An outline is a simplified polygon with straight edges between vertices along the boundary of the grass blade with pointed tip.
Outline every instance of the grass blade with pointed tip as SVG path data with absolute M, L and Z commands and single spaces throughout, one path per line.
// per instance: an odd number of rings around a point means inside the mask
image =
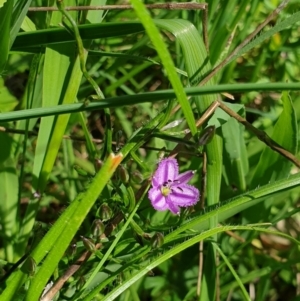
M 138 0 L 131 0 L 132 5 L 137 15 L 145 28 L 145 29 L 157 52 L 166 71 L 169 79 L 171 83 L 177 98 L 192 134 L 193 135 L 197 134 L 197 129 L 195 123 L 195 121 L 191 107 L 184 90 L 177 73 L 173 62 L 169 52 L 156 26 L 149 13 L 143 4 L 143 3 Z

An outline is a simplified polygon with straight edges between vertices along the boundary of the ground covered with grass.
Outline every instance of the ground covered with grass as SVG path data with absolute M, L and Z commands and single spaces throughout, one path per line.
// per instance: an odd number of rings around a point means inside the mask
M 215 0 L 203 2 L 72 0 L 0 0 L 0 271 L 0 300 L 32 301 L 43 300 L 195 301 L 220 300 L 300 301 L 299 205 L 300 163 L 298 151 L 300 104 L 300 35 L 299 28 L 300 14 L 298 0 L 233 0 L 229 1 Z

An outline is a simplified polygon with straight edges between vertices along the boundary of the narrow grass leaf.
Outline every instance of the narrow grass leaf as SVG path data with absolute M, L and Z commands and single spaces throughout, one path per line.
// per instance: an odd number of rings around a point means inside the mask
M 10 33 L 11 38 L 10 43 L 10 47 L 11 47 L 20 29 L 28 11 L 28 9 L 32 1 L 33 0 L 20 0 L 16 2 L 14 7 L 12 19 L 12 27 Z
M 85 111 L 91 111 L 100 109 L 121 107 L 143 103 L 147 102 L 151 103 L 169 99 L 176 97 L 174 90 L 159 90 L 161 91 L 148 92 L 131 95 L 127 95 L 103 99 L 101 102 L 93 102 L 83 105 L 81 103 L 49 107 L 27 110 L 22 110 L 0 114 L 0 122 L 9 121 L 13 121 L 31 118 L 40 117 Z M 251 84 L 228 84 L 208 86 L 201 87 L 185 88 L 186 94 L 190 96 L 195 96 L 199 95 L 212 94 L 224 92 L 231 92 L 233 93 L 238 92 L 261 91 L 295 90 L 294 91 L 300 90 L 300 83 L 289 83 L 275 82 L 277 83 Z
M 15 163 L 12 157 L 11 158 L 12 139 L 7 133 L 0 133 L 1 154 L 0 155 L 0 181 L 1 185 L 0 194 L 0 221 L 2 230 L 2 236 L 4 247 L 6 260 L 12 264 L 17 253 L 14 249 L 15 242 L 18 231 L 18 205 L 19 207 L 18 198 L 18 188 L 19 186 L 17 173 Z
M 73 214 L 64 224 L 63 229 L 57 229 L 60 231 L 56 235 L 56 240 L 48 243 L 56 247 L 51 249 L 46 258 L 43 262 L 39 270 L 33 278 L 25 299 L 27 301 L 38 300 L 42 291 L 53 272 L 71 241 L 101 192 L 113 174 L 118 165 L 120 164 L 123 158 L 122 154 L 115 155 L 111 154 L 102 167 L 91 183 L 86 192 L 79 196 L 80 201 L 76 200 L 74 201 L 77 205 Z
M 67 42 L 74 42 L 74 37 L 64 28 L 52 28 L 31 32 L 19 33 L 16 38 L 11 50 L 14 51 L 22 51 L 33 52 L 40 51 L 40 47 L 42 46 Z M 144 30 L 143 26 L 138 22 L 125 22 L 123 23 L 87 24 L 77 26 L 81 37 L 83 40 L 89 40 L 99 38 L 108 38 L 112 37 L 143 32 Z
M 251 299 L 245 288 L 245 287 L 242 282 L 240 277 L 238 275 L 234 268 L 231 264 L 229 260 L 225 254 L 223 252 L 221 248 L 216 244 L 215 245 L 217 251 L 221 256 L 224 261 L 230 270 L 242 292 L 242 293 L 244 300 L 249 301 L 251 301 Z
M 41 171 L 38 184 L 37 186 L 40 191 L 43 191 L 45 187 L 50 173 L 53 167 L 63 136 L 65 132 L 70 115 L 69 114 L 65 114 L 57 117 L 55 124 L 52 130 L 51 136 Z M 62 103 L 66 104 L 70 103 L 74 103 L 81 80 L 82 74 L 80 66 L 79 57 L 78 57 L 73 67 L 72 73 L 68 82 L 68 86 L 63 97 Z
M 191 107 L 184 90 L 177 73 L 172 59 L 166 45 L 163 40 L 161 35 L 156 26 L 149 13 L 141 1 L 137 0 L 131 0 L 132 5 L 136 13 L 144 27 L 157 52 L 166 71 L 175 93 L 178 101 L 180 103 L 182 110 L 192 134 L 195 135 L 197 131 L 194 116 Z
M 0 34 L 1 38 L 0 49 L 1 56 L 0 57 L 0 75 L 5 67 L 9 52 L 10 46 L 10 39 L 11 19 L 13 8 L 14 1 L 9 1 L 5 3 L 4 2 L 4 6 L 0 9 Z

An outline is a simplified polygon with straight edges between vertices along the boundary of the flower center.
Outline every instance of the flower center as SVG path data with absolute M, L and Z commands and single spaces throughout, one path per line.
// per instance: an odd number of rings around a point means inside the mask
M 171 188 L 167 186 L 161 186 L 161 192 L 163 196 L 168 196 L 171 192 Z

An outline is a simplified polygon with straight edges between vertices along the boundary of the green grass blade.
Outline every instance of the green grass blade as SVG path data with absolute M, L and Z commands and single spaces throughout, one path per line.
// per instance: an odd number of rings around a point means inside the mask
M 47 107 L 57 105 L 61 97 L 64 80 L 67 76 L 70 64 L 70 59 L 64 45 L 59 45 L 54 49 L 47 49 L 45 57 L 43 74 L 44 72 L 43 81 L 43 108 Z M 37 140 L 36 152 L 33 164 L 33 174 L 34 176 L 32 185 L 35 192 L 43 193 L 46 183 L 41 181 L 41 178 L 47 178 L 49 174 L 45 174 L 44 165 L 45 158 L 48 158 L 49 144 L 51 137 L 55 118 L 52 115 L 51 117 L 43 118 L 40 123 L 39 132 Z M 32 198 L 26 210 L 25 216 L 24 216 L 20 233 L 23 243 L 22 249 L 24 249 L 28 238 L 32 230 L 35 219 L 36 212 L 39 205 L 39 198 Z M 45 186 L 39 184 L 41 183 Z
M 11 38 L 10 43 L 10 47 L 11 47 L 19 31 L 28 11 L 28 9 L 32 1 L 33 0 L 20 0 L 18 1 L 17 1 L 15 6 L 14 7 L 13 15 L 12 20 L 12 27 L 10 32 Z
M 18 218 L 18 188 L 19 186 L 17 173 L 15 164 L 14 160 L 10 157 L 4 157 L 3 155 L 10 152 L 12 144 L 11 138 L 5 133 L 0 133 L 1 149 L 2 154 L 0 158 L 0 181 L 1 185 L 0 194 L 0 217 L 2 238 L 5 252 L 5 257 L 8 262 L 13 263 L 17 253 L 14 249 L 15 242 L 18 232 L 18 226 L 17 222 Z
M 223 252 L 221 248 L 216 244 L 215 245 L 216 249 L 218 253 L 219 253 L 226 264 L 227 265 L 239 286 L 242 292 L 242 294 L 244 298 L 244 300 L 249 301 L 251 301 L 251 299 L 245 288 L 245 287 L 242 282 L 240 278 L 236 272 L 234 268 L 231 264 L 229 260 L 225 254 Z
M 51 138 L 49 142 L 46 154 L 41 171 L 37 187 L 39 192 L 44 190 L 50 173 L 52 169 L 60 146 L 69 118 L 69 114 L 59 115 L 52 130 Z M 82 76 L 79 60 L 78 58 L 75 63 L 73 67 L 72 73 L 70 77 L 69 83 L 63 99 L 62 103 L 66 104 L 74 102 L 78 91 Z
M 168 30 L 174 34 L 182 49 L 186 69 L 188 74 L 190 85 L 192 86 L 200 82 L 204 75 L 205 74 L 210 71 L 211 67 L 205 46 L 200 35 L 192 23 L 182 20 L 167 20 L 165 21 L 158 21 L 163 28 Z M 220 136 L 215 135 L 211 142 L 206 146 L 207 160 L 207 202 L 208 206 L 212 205 L 219 202 L 219 198 L 221 182 L 222 168 L 222 140 Z M 207 265 L 204 266 L 204 281 L 201 287 L 201 297 L 204 300 L 213 300 L 215 297 L 215 291 L 216 287 L 214 282 L 216 271 L 211 260 L 206 260 Z M 203 95 L 202 97 L 198 96 L 194 98 L 199 114 L 203 114 L 210 104 L 217 99 L 217 95 Z M 210 227 L 212 228 L 217 226 L 217 215 L 216 215 L 210 219 Z M 214 262 L 215 255 L 214 246 L 207 251 L 214 253 L 209 255 Z M 213 84 L 215 80 L 211 79 L 207 84 L 208 86 Z M 210 281 L 206 281 L 206 277 L 210 277 Z
M 297 118 L 293 106 L 292 101 L 290 97 L 287 92 L 282 93 L 283 110 L 278 120 L 275 125 L 271 138 L 281 146 L 293 154 L 297 154 L 298 136 L 298 131 Z M 252 180 L 251 184 L 252 188 L 277 180 L 284 178 L 289 174 L 291 167 L 291 162 L 281 156 L 270 149 L 271 148 L 266 147 L 261 155 Z
M 143 25 L 157 52 L 166 71 L 175 93 L 178 101 L 181 106 L 182 110 L 192 134 L 195 135 L 197 131 L 193 114 L 191 107 L 184 90 L 176 71 L 173 61 L 167 48 L 156 26 L 149 13 L 143 4 L 143 3 L 138 0 L 131 0 L 132 5 L 136 13 Z
M 300 173 L 298 173 L 285 179 L 277 181 L 273 183 L 262 186 L 254 190 L 245 193 L 237 197 L 220 203 L 204 209 L 198 216 L 188 221 L 185 221 L 180 227 L 176 229 L 165 237 L 165 241 L 166 243 L 175 239 L 177 235 L 181 233 L 190 229 L 194 229 L 198 231 L 205 230 L 209 228 L 208 218 L 217 214 L 219 215 L 219 223 L 234 215 L 241 212 L 246 209 L 255 205 L 263 201 L 267 197 L 269 197 L 279 192 L 294 188 L 298 186 L 300 182 Z
M 123 158 L 122 154 L 115 155 L 111 154 L 99 172 L 95 177 L 86 192 L 80 197 L 75 200 L 77 207 L 74 213 L 65 222 L 63 229 L 59 229 L 61 234 L 56 237 L 56 241 L 48 242 L 51 245 L 56 246 L 50 250 L 50 251 L 40 268 L 32 280 L 26 295 L 26 301 L 39 300 L 40 295 L 50 277 L 67 248 L 69 244 L 96 200 L 119 164 Z
M 50 28 L 52 29 L 37 30 L 39 31 L 19 33 L 11 49 L 13 51 L 34 51 L 32 52 L 40 51 L 40 47 L 48 45 L 69 42 L 74 42 L 74 37 L 64 28 Z M 110 38 L 116 36 L 118 36 L 143 32 L 144 30 L 143 26 L 138 22 L 127 22 L 123 23 L 87 24 L 78 26 L 81 38 L 84 40 L 90 40 L 98 38 Z
M 216 235 L 225 231 L 239 231 L 246 230 L 264 232 L 270 233 L 270 231 L 264 228 L 256 227 L 256 225 L 250 225 L 248 226 L 223 226 L 208 230 L 200 234 L 198 234 L 187 240 L 173 247 L 169 250 L 159 256 L 155 256 L 154 260 L 147 262 L 147 265 L 142 269 L 134 274 L 128 279 L 127 279 L 120 285 L 109 293 L 105 295 L 102 301 L 107 301 L 114 300 L 134 283 L 149 272 L 162 263 L 189 247 L 207 238 L 212 237 Z M 88 296 L 83 299 L 83 301 L 87 301 L 92 300 L 93 296 L 97 294 L 99 290 L 97 286 Z M 300 244 L 298 241 L 290 237 L 289 237 L 295 244 Z
M 162 100 L 173 98 L 176 96 L 174 90 L 161 90 L 159 91 L 142 93 L 134 95 L 128 95 L 108 98 L 103 100 L 100 102 L 91 102 L 88 104 L 80 104 L 62 105 L 49 108 L 26 110 L 4 113 L 0 115 L 0 122 L 21 120 L 31 118 L 48 116 L 69 113 L 85 111 L 91 111 L 106 108 L 122 107 L 147 102 L 156 102 Z M 186 93 L 190 96 L 210 94 L 225 92 L 247 92 L 256 90 L 261 91 L 295 90 L 300 90 L 300 83 L 285 83 L 277 82 L 279 83 L 249 84 L 230 84 L 207 86 L 203 87 L 185 88 Z
M 227 185 L 229 186 L 233 185 L 235 187 L 240 191 L 246 191 L 246 176 L 248 172 L 248 162 L 246 146 L 244 138 L 244 129 L 242 125 L 238 123 L 235 119 L 231 118 L 229 121 L 222 126 L 222 131 L 224 139 L 224 148 L 225 152 L 224 157 L 226 156 L 226 160 L 223 161 L 226 167 L 226 172 L 228 177 L 228 181 Z
M 0 57 L 0 75 L 5 67 L 9 52 L 10 47 L 10 37 L 11 19 L 13 7 L 13 1 L 9 1 L 5 3 L 4 2 L 4 6 L 0 8 L 0 34 L 1 38 L 0 49 L 1 56 Z
M 138 103 L 153 102 L 170 99 L 176 97 L 174 90 L 161 90 L 159 91 L 149 92 L 133 95 L 129 95 L 107 98 L 98 102 L 91 102 L 88 104 L 81 104 L 81 103 L 65 105 L 61 105 L 49 108 L 43 108 L 27 110 L 22 110 L 0 114 L 0 122 L 13 121 L 47 116 L 85 111 L 91 111 L 106 108 L 110 108 L 121 107 L 138 104 Z M 266 91 L 291 90 L 296 91 L 300 89 L 300 83 L 286 83 L 278 82 L 276 83 L 266 83 L 253 85 L 252 83 L 240 84 L 231 84 L 217 85 L 201 87 L 185 88 L 186 94 L 191 96 L 220 93 L 223 92 L 233 92 Z

